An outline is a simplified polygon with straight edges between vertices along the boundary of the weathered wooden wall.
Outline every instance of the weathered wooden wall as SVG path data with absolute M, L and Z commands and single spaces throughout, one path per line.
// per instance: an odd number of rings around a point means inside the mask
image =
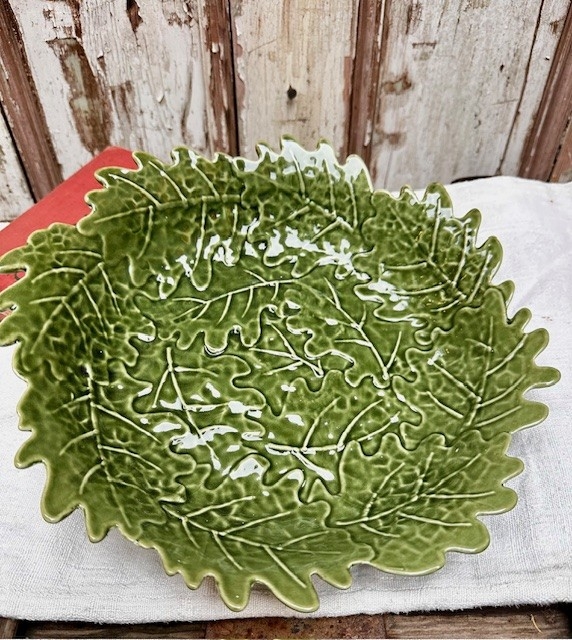
M 572 107 L 572 21 L 571 0 L 322 0 L 284 0 L 280 2 L 248 0 L 0 0 L 0 96 L 4 113 L 0 123 L 0 178 L 4 185 L 0 198 L 0 219 L 10 218 L 109 144 L 145 149 L 166 159 L 172 147 L 183 143 L 207 154 L 222 151 L 252 156 L 257 140 L 277 145 L 281 134 L 293 134 L 303 145 L 314 146 L 321 137 L 330 140 L 340 156 L 358 152 L 369 164 L 377 185 L 393 189 L 406 182 L 418 188 L 433 180 L 447 182 L 473 176 L 504 174 L 568 180 L 572 174 L 570 115 Z
M 305 145 L 314 147 L 320 138 L 327 138 L 341 156 L 346 155 L 349 122 L 353 64 L 356 46 L 356 26 L 359 0 L 288 0 L 284 2 L 261 2 L 257 0 L 243 0 L 231 3 L 237 91 L 237 108 L 240 152 L 250 155 L 257 140 L 263 140 L 274 146 L 278 144 L 281 134 L 292 134 Z
M 3 216 L 8 219 L 16 216 L 26 207 L 32 204 L 32 198 L 23 169 L 20 163 L 3 113 L 0 113 L 0 173 L 2 184 L 0 191 L 0 210 Z
M 37 0 L 31 1 L 12 0 L 10 4 L 17 18 L 29 60 L 34 84 L 41 101 L 58 159 L 65 175 L 77 169 L 94 154 L 111 144 L 145 149 L 164 157 L 175 144 L 188 144 L 207 154 L 230 146 L 228 139 L 234 135 L 234 122 L 228 122 L 229 105 L 234 104 L 229 81 L 222 88 L 218 77 L 221 58 L 230 61 L 231 49 L 219 40 L 216 3 L 176 0 L 141 2 L 118 0 Z
M 387 28 L 379 74 L 378 91 L 371 142 L 373 169 L 379 183 L 396 186 L 403 181 L 419 187 L 429 179 L 452 180 L 478 175 L 516 174 L 528 129 L 538 107 L 550 68 L 550 61 L 557 46 L 562 20 L 569 3 L 565 0 L 521 0 L 517 2 L 502 0 L 454 0 L 450 2 L 429 3 L 393 1 L 386 7 Z

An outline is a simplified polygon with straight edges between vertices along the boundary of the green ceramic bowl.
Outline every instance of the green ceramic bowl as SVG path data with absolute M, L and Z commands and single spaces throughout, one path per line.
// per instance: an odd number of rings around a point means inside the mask
M 159 551 L 168 574 L 180 573 L 192 589 L 208 575 L 214 576 L 225 604 L 236 611 L 246 606 L 253 582 L 265 583 L 286 605 L 303 612 L 316 609 L 319 603 L 310 578 L 315 573 L 336 587 L 350 586 L 350 566 L 364 562 L 385 571 L 411 575 L 432 572 L 444 565 L 446 551 L 482 552 L 489 534 L 477 515 L 504 512 L 515 505 L 516 495 L 502 484 L 522 470 L 521 461 L 505 456 L 512 432 L 544 419 L 546 406 L 522 398 L 526 390 L 555 383 L 558 373 L 533 362 L 548 340 L 545 330 L 524 333 L 528 310 L 506 318 L 512 284 L 491 284 L 502 250 L 494 238 L 477 247 L 478 211 L 455 219 L 448 195 L 440 185 L 430 185 L 421 201 L 406 187 L 398 197 L 372 189 L 366 168 L 357 157 L 340 164 L 326 143 L 309 152 L 285 138 L 279 153 L 260 145 L 256 161 L 219 155 L 211 162 L 184 148 L 175 149 L 171 165 L 137 152 L 138 170 L 110 168 L 97 173 L 104 188 L 87 196 L 93 212 L 75 227 L 59 224 L 33 234 L 25 247 L 10 252 L 0 262 L 2 271 L 26 270 L 26 276 L 0 295 L 0 308 L 12 311 L 0 324 L 0 343 L 19 343 L 13 366 L 29 383 L 20 405 L 21 428 L 33 432 L 16 458 L 20 467 L 43 461 L 48 471 L 41 509 L 47 521 L 59 521 L 79 506 L 84 510 L 90 540 L 101 540 L 114 525 L 130 540 Z

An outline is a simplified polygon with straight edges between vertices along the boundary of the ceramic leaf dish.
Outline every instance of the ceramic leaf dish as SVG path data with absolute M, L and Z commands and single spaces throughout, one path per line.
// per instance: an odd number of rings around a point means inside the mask
M 79 506 L 84 510 L 89 539 L 99 541 L 115 525 L 130 540 L 159 551 L 168 574 L 180 573 L 192 589 L 213 575 L 225 603 L 236 611 L 246 606 L 253 582 L 265 583 L 286 605 L 304 612 L 319 605 L 311 579 L 313 573 L 339 588 L 350 586 L 350 567 L 358 562 L 400 574 L 424 574 L 442 567 L 447 550 L 481 552 L 488 544 L 488 532 L 476 515 L 504 512 L 515 505 L 516 495 L 502 484 L 521 470 L 521 462 L 505 454 L 512 432 L 543 420 L 547 407 L 522 397 L 526 390 L 555 383 L 559 373 L 533 362 L 548 340 L 544 329 L 525 334 L 528 310 L 506 318 L 512 284 L 491 284 L 502 250 L 494 238 L 477 247 L 478 211 L 455 219 L 448 195 L 440 185 L 430 185 L 421 201 L 406 187 L 398 197 L 372 189 L 366 168 L 355 156 L 341 165 L 325 143 L 310 152 L 285 138 L 279 153 L 260 145 L 256 161 L 217 155 L 212 162 L 183 147 L 175 150 L 170 164 L 137 152 L 138 170 L 108 168 L 97 173 L 104 188 L 87 195 L 93 211 L 76 226 L 57 224 L 33 234 L 25 247 L 10 252 L 0 262 L 2 271 L 25 270 L 27 275 L 0 295 L 0 309 L 12 311 L 0 324 L 0 343 L 19 343 L 13 367 L 29 384 L 20 404 L 21 428 L 33 432 L 16 457 L 19 467 L 42 461 L 48 469 L 41 510 L 48 521 L 59 521 Z

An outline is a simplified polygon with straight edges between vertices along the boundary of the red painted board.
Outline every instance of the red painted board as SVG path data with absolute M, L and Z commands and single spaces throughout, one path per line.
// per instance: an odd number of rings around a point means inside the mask
M 96 179 L 94 175 L 96 170 L 106 167 L 136 168 L 136 163 L 132 156 L 132 152 L 126 149 L 117 147 L 109 147 L 29 209 L 23 213 L 6 227 L 0 231 L 0 257 L 12 249 L 25 244 L 30 234 L 36 230 L 46 228 L 53 223 L 58 222 L 74 224 L 90 212 L 90 207 L 85 201 L 86 192 L 103 187 Z M 14 282 L 15 274 L 0 274 L 0 292 Z

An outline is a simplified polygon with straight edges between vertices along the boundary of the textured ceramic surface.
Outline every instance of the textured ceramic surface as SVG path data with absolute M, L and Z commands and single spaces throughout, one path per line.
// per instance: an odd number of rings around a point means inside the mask
M 1 343 L 20 342 L 14 365 L 29 387 L 20 404 L 21 427 L 32 432 L 16 459 L 20 467 L 43 461 L 48 471 L 41 510 L 49 521 L 58 521 L 81 505 L 91 540 L 98 541 L 114 526 L 141 545 L 158 549 L 168 573 L 180 572 L 190 587 L 197 587 L 206 575 L 214 575 L 225 603 L 236 611 L 246 606 L 252 582 L 262 582 L 291 607 L 307 612 L 319 606 L 311 580 L 313 572 L 339 588 L 350 585 L 350 565 L 364 562 L 389 572 L 421 575 L 443 566 L 446 550 L 481 552 L 488 544 L 488 532 L 476 515 L 510 510 L 517 496 L 502 484 L 521 470 L 521 462 L 505 454 L 512 432 L 543 420 L 547 407 L 523 398 L 524 391 L 556 382 L 558 373 L 533 362 L 548 340 L 546 331 L 523 332 L 530 315 L 525 309 L 508 321 L 506 307 L 512 286 L 490 283 L 501 258 L 500 245 L 492 238 L 477 248 L 478 211 L 455 219 L 444 188 L 432 184 L 421 201 L 407 188 L 397 197 L 372 189 L 364 165 L 355 157 L 340 166 L 327 144 L 310 153 L 286 139 L 279 154 L 261 146 L 256 162 L 219 155 L 211 162 L 184 148 L 175 150 L 171 165 L 139 152 L 139 170 L 108 169 L 98 172 L 104 188 L 87 196 L 94 210 L 75 227 L 58 224 L 32 235 L 27 245 L 6 255 L 0 264 L 4 272 L 24 268 L 28 274 L 0 296 L 0 308 L 13 310 L 0 324 Z

